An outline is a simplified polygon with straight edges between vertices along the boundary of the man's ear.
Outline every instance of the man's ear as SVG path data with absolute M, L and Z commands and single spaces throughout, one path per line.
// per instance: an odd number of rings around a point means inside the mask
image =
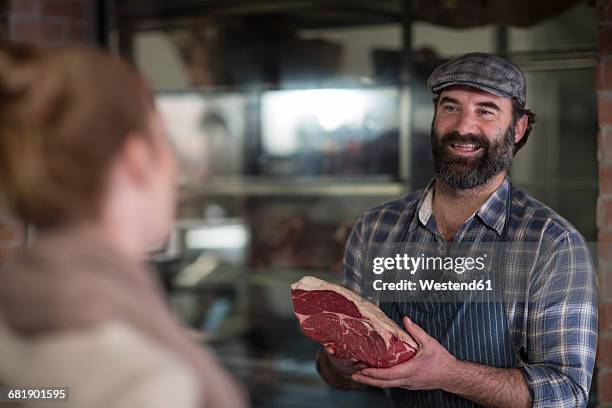
M 528 116 L 526 115 L 522 115 L 518 120 L 515 127 L 515 144 L 517 143 L 523 138 L 528 125 Z
M 147 139 L 141 135 L 128 135 L 124 144 L 121 154 L 121 160 L 128 177 L 137 185 L 146 185 L 152 172 L 152 167 L 154 164 L 152 147 Z

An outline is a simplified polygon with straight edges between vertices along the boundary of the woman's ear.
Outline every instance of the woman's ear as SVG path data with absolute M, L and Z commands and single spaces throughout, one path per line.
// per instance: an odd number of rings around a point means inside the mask
M 146 186 L 152 174 L 155 164 L 154 152 L 150 142 L 145 135 L 132 134 L 127 137 L 123 147 L 119 158 L 128 178 L 138 186 Z

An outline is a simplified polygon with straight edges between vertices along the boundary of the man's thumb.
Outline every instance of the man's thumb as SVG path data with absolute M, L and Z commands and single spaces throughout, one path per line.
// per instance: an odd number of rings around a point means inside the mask
M 409 317 L 405 316 L 403 319 L 403 323 L 406 330 L 411 337 L 413 337 L 416 342 L 420 345 L 424 344 L 430 336 L 426 332 L 410 319 Z

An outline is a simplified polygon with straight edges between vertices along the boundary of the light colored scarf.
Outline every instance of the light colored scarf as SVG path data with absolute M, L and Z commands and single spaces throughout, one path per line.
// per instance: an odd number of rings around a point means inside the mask
M 245 405 L 243 392 L 204 347 L 191 341 L 185 328 L 178 324 L 171 314 L 152 271 L 142 263 L 124 257 L 94 234 L 76 229 L 59 233 L 41 235 L 31 250 L 20 258 L 0 269 L 0 309 L 11 328 L 22 337 L 29 338 L 67 331 L 82 329 L 102 324 L 108 321 L 122 321 L 177 356 L 195 372 L 204 390 L 205 407 L 241 407 Z

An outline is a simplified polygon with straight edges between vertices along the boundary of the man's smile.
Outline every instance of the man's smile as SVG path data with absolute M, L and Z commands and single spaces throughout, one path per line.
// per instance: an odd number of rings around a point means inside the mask
M 479 144 L 469 143 L 447 143 L 447 148 L 454 154 L 466 157 L 476 157 L 484 154 L 484 150 Z

